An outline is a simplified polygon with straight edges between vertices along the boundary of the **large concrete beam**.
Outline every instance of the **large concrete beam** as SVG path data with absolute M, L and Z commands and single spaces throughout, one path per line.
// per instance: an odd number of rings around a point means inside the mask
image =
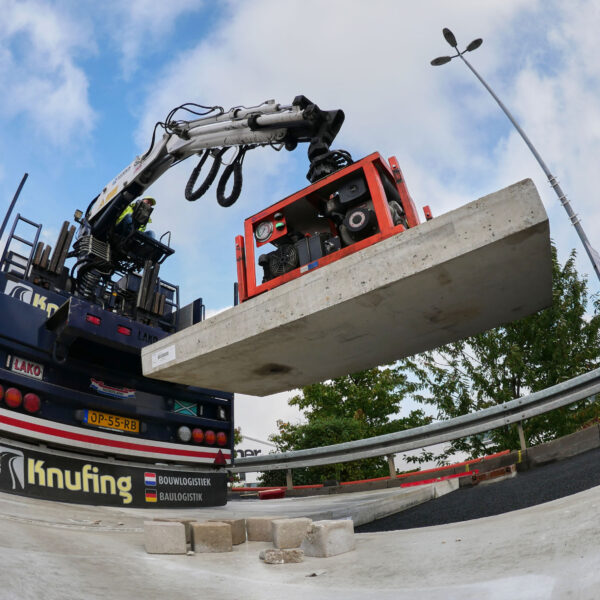
M 524 180 L 308 274 L 146 347 L 142 353 L 143 373 L 152 378 L 240 393 L 262 396 L 295 388 L 389 362 L 457 340 L 526 316 L 551 304 L 551 257 L 548 219 L 532 180 Z

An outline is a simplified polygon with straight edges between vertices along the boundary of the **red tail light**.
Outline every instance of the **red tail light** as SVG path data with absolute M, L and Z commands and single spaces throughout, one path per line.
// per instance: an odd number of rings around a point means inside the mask
M 227 443 L 227 435 L 223 432 L 218 432 L 216 436 L 216 439 L 217 445 L 221 446 L 225 446 Z
M 26 393 L 23 399 L 23 406 L 25 410 L 30 413 L 35 413 L 39 411 L 41 407 L 41 402 L 40 397 L 33 393 Z
M 204 440 L 205 435 L 203 430 L 199 428 L 194 428 L 192 431 L 192 438 L 194 443 L 202 443 Z
M 101 318 L 97 316 L 91 314 L 87 314 L 86 317 L 86 321 L 95 325 L 99 326 L 101 322 Z
M 21 405 L 22 401 L 22 395 L 20 391 L 16 388 L 11 387 L 6 390 L 4 398 L 5 402 L 9 407 L 13 408 L 17 408 Z
M 131 335 L 131 329 L 127 327 L 120 325 L 118 325 L 117 328 L 117 332 L 124 335 L 129 336 Z
M 216 436 L 214 431 L 210 430 L 209 430 L 205 432 L 205 443 L 209 445 L 214 445 L 216 440 Z

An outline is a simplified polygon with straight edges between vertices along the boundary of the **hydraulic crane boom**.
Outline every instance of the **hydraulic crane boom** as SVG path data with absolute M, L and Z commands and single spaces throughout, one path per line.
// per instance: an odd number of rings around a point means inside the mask
M 342 150 L 331 151 L 330 146 L 345 120 L 342 110 L 324 111 L 301 94 L 288 106 L 269 100 L 255 107 L 235 107 L 227 111 L 218 106 L 209 107 L 188 103 L 173 109 L 164 121 L 156 124 L 149 149 L 117 175 L 90 204 L 85 214 L 78 218 L 80 229 L 70 256 L 76 256 L 75 294 L 91 300 L 107 295 L 114 273 L 126 274 L 155 268 L 174 251 L 159 241 L 141 234 L 151 210 L 138 201 L 131 217 L 135 225 L 126 229 L 118 225 L 125 211 L 149 186 L 174 165 L 196 154 L 200 155 L 200 161 L 193 171 L 185 189 L 185 198 L 191 202 L 200 198 L 214 182 L 221 165 L 223 155 L 228 148 L 237 148 L 237 153 L 224 169 L 217 186 L 217 201 L 223 206 L 231 206 L 239 197 L 242 186 L 242 166 L 245 154 L 250 149 L 269 145 L 276 149 L 294 150 L 299 142 L 309 142 L 308 155 L 310 166 L 307 176 L 311 183 L 352 162 L 350 155 Z M 202 184 L 194 189 L 199 173 L 210 156 L 212 164 Z M 199 116 L 191 120 L 175 119 L 180 110 Z M 155 139 L 158 127 L 165 129 L 161 139 Z M 231 178 L 233 182 L 229 196 L 225 192 Z
M 217 114 L 189 121 L 173 120 L 176 109 L 170 113 L 165 122 L 157 124 L 164 127 L 165 133 L 159 142 L 153 141 L 148 152 L 138 157 L 108 184 L 91 204 L 87 211 L 86 218 L 93 234 L 103 237 L 120 213 L 131 201 L 139 196 L 166 171 L 177 163 L 204 151 L 203 161 L 211 154 L 217 163 L 225 148 L 236 147 L 240 149 L 229 170 L 224 171 L 223 189 L 230 175 L 234 176 L 234 193 L 219 203 L 230 206 L 237 198 L 242 185 L 236 186 L 236 179 L 241 180 L 241 163 L 246 150 L 259 146 L 283 144 L 286 149 L 293 150 L 299 142 L 310 142 L 308 154 L 311 165 L 308 177 L 311 182 L 337 170 L 336 157 L 329 155 L 329 147 L 343 123 L 344 115 L 341 110 L 323 111 L 303 96 L 297 96 L 291 105 L 282 105 L 270 100 L 254 107 L 237 107 L 225 112 L 221 107 L 211 107 Z M 189 185 L 185 193 L 189 201 L 197 199 L 191 190 Z M 189 110 L 188 105 L 182 105 L 181 109 Z M 215 180 L 211 170 L 208 177 Z

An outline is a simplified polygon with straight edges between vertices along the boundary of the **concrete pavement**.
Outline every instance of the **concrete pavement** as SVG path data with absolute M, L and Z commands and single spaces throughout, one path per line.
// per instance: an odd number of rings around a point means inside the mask
M 596 598 L 600 583 L 597 515 L 600 509 L 600 486 L 555 501 L 493 517 L 433 527 L 373 534 L 357 534 L 357 548 L 353 552 L 325 559 L 307 558 L 301 564 L 267 565 L 258 560 L 258 552 L 270 544 L 254 542 L 234 547 L 233 553 L 166 556 L 146 554 L 143 547 L 142 521 L 156 514 L 182 513 L 181 509 L 169 511 L 88 507 L 45 502 L 0 494 L 0 598 L 62 600 L 88 598 L 142 598 L 150 600 L 162 598 L 220 598 L 305 600 L 307 596 L 356 600 L 368 598 L 426 600 L 534 599 Z M 260 511 L 266 514 L 301 512 L 305 498 L 276 501 L 244 501 L 230 503 L 226 508 L 202 511 L 200 519 L 221 511 L 229 515 Z M 325 509 L 331 497 L 317 499 L 321 509 Z

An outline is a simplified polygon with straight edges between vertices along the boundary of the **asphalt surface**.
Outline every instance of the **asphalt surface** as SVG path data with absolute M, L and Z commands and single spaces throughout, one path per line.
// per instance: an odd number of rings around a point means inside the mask
M 536 505 L 574 494 L 600 485 L 600 448 L 598 448 L 562 461 L 542 466 L 528 471 L 520 472 L 512 478 L 497 482 L 463 488 L 439 498 L 392 515 L 355 528 L 358 533 L 400 530 L 452 523 L 496 515 Z

